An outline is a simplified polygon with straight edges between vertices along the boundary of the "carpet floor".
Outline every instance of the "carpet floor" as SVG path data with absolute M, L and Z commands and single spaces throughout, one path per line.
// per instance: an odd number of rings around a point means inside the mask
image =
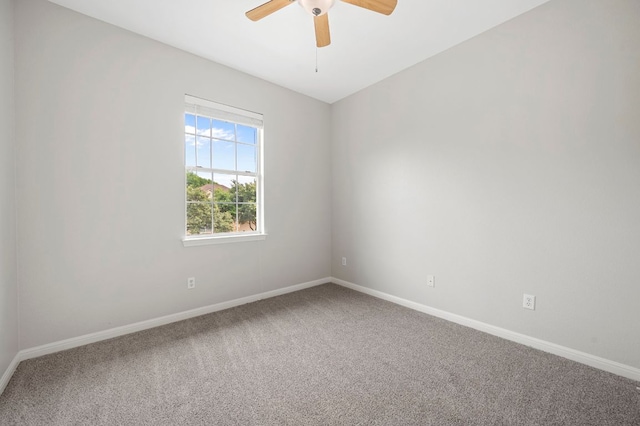
M 334 285 L 328 284 L 22 362 L 0 398 L 0 424 L 7 425 L 596 425 L 640 425 L 640 398 L 639 383 Z

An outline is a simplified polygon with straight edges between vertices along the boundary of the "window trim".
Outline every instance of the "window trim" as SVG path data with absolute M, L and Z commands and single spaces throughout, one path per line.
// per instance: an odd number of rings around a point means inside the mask
M 185 237 L 182 240 L 183 246 L 186 247 L 221 244 L 246 242 L 266 240 L 267 234 L 265 233 L 251 233 L 249 234 L 223 234 L 219 236 L 212 236 L 210 235 L 194 237 L 189 238 Z
M 265 240 L 267 236 L 264 217 L 264 154 L 263 115 L 258 113 L 241 109 L 185 94 L 185 105 L 183 113 L 183 124 L 185 114 L 203 115 L 220 120 L 233 122 L 233 123 L 252 127 L 258 129 L 256 145 L 257 155 L 256 173 L 250 175 L 255 177 L 257 185 L 256 200 L 256 217 L 257 231 L 245 232 L 236 232 L 213 234 L 186 235 L 187 217 L 187 202 L 186 179 L 189 168 L 186 164 L 185 150 L 183 145 L 184 186 L 184 233 L 182 241 L 184 247 L 256 241 Z M 245 175 L 245 173 L 237 170 L 229 170 L 232 174 Z M 184 126 L 182 132 L 185 135 Z

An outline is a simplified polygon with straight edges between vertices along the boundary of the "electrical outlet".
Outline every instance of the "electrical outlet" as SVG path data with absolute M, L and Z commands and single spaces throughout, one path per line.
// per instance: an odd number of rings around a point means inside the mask
M 196 285 L 195 277 L 189 277 L 187 280 L 187 288 L 190 289 L 194 289 Z
M 342 266 L 346 266 L 347 264 L 347 259 L 346 257 L 342 257 Z
M 529 309 L 531 310 L 535 310 L 535 296 L 531 295 L 524 294 L 523 297 L 523 308 Z
M 435 287 L 435 276 L 433 275 L 428 275 L 427 280 L 427 285 L 430 287 Z

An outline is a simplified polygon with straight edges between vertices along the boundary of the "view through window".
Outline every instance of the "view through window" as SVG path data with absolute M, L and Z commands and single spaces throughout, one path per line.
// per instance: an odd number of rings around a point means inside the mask
M 226 236 L 262 233 L 262 197 L 260 161 L 262 142 L 262 115 L 219 104 L 190 96 L 186 96 L 185 121 L 186 212 L 186 237 L 191 238 L 222 235 Z

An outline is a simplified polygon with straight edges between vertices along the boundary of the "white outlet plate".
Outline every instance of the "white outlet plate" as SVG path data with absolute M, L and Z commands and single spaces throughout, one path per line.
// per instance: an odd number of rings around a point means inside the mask
M 430 287 L 435 287 L 435 276 L 433 275 L 428 275 L 427 280 L 427 285 Z
M 524 294 L 523 297 L 523 308 L 533 310 L 535 310 L 535 296 L 526 294 Z
M 196 285 L 195 278 L 196 277 L 189 277 L 187 280 L 187 288 L 190 289 L 194 289 Z
M 347 259 L 346 257 L 342 257 L 342 266 L 346 266 L 347 264 Z

